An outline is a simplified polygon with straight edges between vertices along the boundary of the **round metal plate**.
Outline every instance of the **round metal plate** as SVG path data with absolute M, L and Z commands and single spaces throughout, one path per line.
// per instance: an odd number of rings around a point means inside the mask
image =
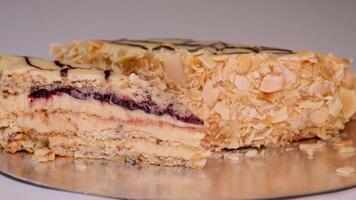
M 287 152 L 282 148 L 266 149 L 264 155 L 251 158 L 243 158 L 234 163 L 224 160 L 209 160 L 206 166 L 201 170 L 181 168 L 171 168 L 152 166 L 137 167 L 103 160 L 76 160 L 68 158 L 57 158 L 54 162 L 44 163 L 38 163 L 31 160 L 30 155 L 23 153 L 12 154 L 0 153 L 0 169 L 2 173 L 23 181 L 37 185 L 56 189 L 115 198 L 136 199 L 250 199 L 288 197 L 300 196 L 339 190 L 356 186 L 356 175 L 345 177 L 336 175 L 336 168 L 350 166 L 356 167 L 356 156 L 352 154 L 341 155 L 330 146 L 321 151 L 315 153 L 314 159 L 309 159 L 307 155 L 296 148 Z M 356 123 L 349 123 L 345 131 L 356 144 Z

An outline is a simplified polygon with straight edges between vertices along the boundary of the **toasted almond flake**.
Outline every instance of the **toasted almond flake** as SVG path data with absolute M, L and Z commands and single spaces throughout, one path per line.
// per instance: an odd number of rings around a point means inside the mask
M 205 103 L 209 106 L 210 106 L 214 105 L 218 98 L 219 94 L 219 89 L 213 87 L 213 82 L 208 80 L 204 86 L 202 96 Z
M 251 67 L 252 63 L 251 56 L 248 54 L 243 54 L 237 57 L 237 59 L 238 69 L 237 67 L 237 72 L 242 75 L 247 73 Z
M 234 76 L 234 70 L 237 68 L 231 65 L 226 65 L 226 66 L 222 68 L 222 78 L 225 80 L 229 79 L 229 78 L 231 75 Z
M 346 65 L 350 65 L 353 61 L 353 59 L 342 58 L 340 59 L 341 63 L 342 63 Z
M 282 75 L 288 84 L 289 83 L 293 83 L 296 79 L 296 78 L 295 74 L 290 71 L 289 69 L 284 66 L 280 66 L 280 67 L 282 71 Z
M 259 72 L 260 71 L 255 71 L 251 73 L 250 72 L 251 77 L 256 79 L 260 79 L 261 75 Z
M 229 108 L 224 102 L 220 101 L 218 102 L 217 102 L 213 110 L 220 115 L 223 120 L 229 120 L 230 116 L 230 110 Z
M 266 128 L 267 126 L 265 124 L 261 123 L 258 124 L 253 126 L 256 130 L 262 130 Z
M 348 89 L 354 89 L 355 85 L 355 80 L 352 74 L 349 69 L 345 69 L 344 77 L 342 81 L 343 86 Z
M 257 117 L 257 113 L 256 109 L 248 107 L 247 106 L 245 110 L 244 108 L 244 114 L 251 119 L 256 118 Z
M 262 64 L 260 68 L 258 70 L 261 74 L 265 75 L 271 73 L 271 70 L 267 64 Z
M 309 86 L 308 93 L 311 95 L 316 95 L 321 94 L 323 87 L 323 85 L 319 82 L 315 82 Z
M 145 81 L 139 78 L 140 77 L 135 74 L 133 72 L 131 75 L 130 73 L 129 79 L 130 83 L 133 83 L 131 84 L 143 87 L 148 87 L 148 83 Z
M 284 78 L 282 76 L 276 75 L 268 75 L 264 77 L 261 83 L 260 90 L 260 91 L 268 93 L 270 93 L 278 91 L 282 89 L 284 84 Z
M 308 61 L 314 63 L 318 62 L 317 61 L 315 53 L 311 51 L 301 51 L 296 54 L 302 59 L 300 60 Z
M 213 57 L 212 55 L 212 60 L 218 62 L 222 62 L 227 60 L 228 56 L 226 55 L 214 55 Z
M 184 55 L 183 57 L 182 55 L 183 64 L 187 66 L 189 66 L 193 65 L 193 56 Z
M 192 88 L 192 89 L 188 91 L 188 93 L 191 99 L 194 100 L 198 101 L 202 99 L 202 96 L 200 91 L 196 88 Z
M 340 112 L 341 112 L 343 106 L 341 101 L 339 97 L 337 97 L 329 104 L 328 108 L 329 110 L 329 114 L 333 116 L 334 117 L 338 117 Z
M 288 115 L 287 108 L 285 105 L 284 107 L 277 111 L 272 112 L 271 115 L 271 122 L 274 123 L 279 123 L 284 121 L 288 119 Z
M 293 90 L 288 90 L 290 91 L 285 91 L 283 94 L 285 98 L 286 105 L 292 105 L 294 106 L 296 102 L 300 99 L 301 95 L 297 92 L 299 91 Z
M 225 63 L 225 67 L 228 67 L 237 68 L 237 63 L 236 56 L 234 55 L 229 55 Z
M 194 56 L 199 56 L 204 54 L 205 52 L 203 50 L 199 50 L 194 52 L 191 54 Z
M 280 66 L 275 64 L 276 63 L 271 63 L 272 67 L 271 65 L 273 75 L 274 74 L 278 74 L 278 75 L 282 73 L 282 70 Z
M 184 69 L 180 54 L 171 54 L 173 55 L 168 55 L 164 57 L 163 64 L 165 70 L 165 74 L 168 78 L 173 80 L 177 85 L 181 84 L 187 80 L 187 78 L 184 72 Z
M 200 61 L 203 63 L 204 67 L 209 68 L 207 69 L 211 69 L 215 67 L 216 65 L 216 63 L 209 58 L 206 54 L 202 54 L 204 55 L 199 56 Z
M 308 80 L 311 80 L 313 77 L 313 73 L 311 69 L 309 68 L 303 68 L 305 69 L 301 69 L 300 75 L 303 79 L 304 78 Z
M 253 149 L 248 151 L 243 155 L 248 158 L 256 157 L 258 152 L 257 150 Z
M 279 56 L 277 59 L 280 61 L 291 61 L 298 62 L 300 61 L 300 57 L 296 54 L 288 54 L 290 55 Z
M 344 166 L 346 167 L 341 167 L 336 169 L 336 173 L 337 175 L 347 177 L 351 175 L 356 172 L 355 168 L 354 167 Z
M 323 104 L 323 102 L 321 101 L 315 101 L 307 100 L 303 100 L 298 102 L 298 106 L 301 108 L 308 109 L 315 109 L 320 108 Z
M 338 68 L 336 72 L 334 74 L 334 79 L 338 81 L 340 81 L 344 79 L 345 73 L 344 75 L 344 70 L 341 66 L 340 68 Z
M 246 91 L 250 90 L 251 86 L 250 82 L 249 81 L 246 77 L 238 75 L 236 75 L 234 83 L 237 89 L 241 90 L 242 91 Z
M 203 104 L 203 106 L 199 108 L 197 112 L 202 119 L 205 120 L 209 117 L 210 113 L 210 111 L 206 104 Z
M 320 124 L 324 122 L 328 119 L 329 115 L 328 109 L 324 107 L 322 107 L 320 108 L 315 110 L 311 112 L 310 116 L 309 117 L 310 121 L 311 121 L 316 124 Z
M 215 83 L 220 81 L 223 80 L 222 69 L 222 64 L 220 63 L 213 69 L 212 80 Z
M 235 69 L 236 71 L 237 66 L 237 62 L 236 61 L 235 56 L 231 55 L 229 57 L 228 55 L 227 62 L 226 60 L 225 65 L 222 70 L 222 78 L 225 80 L 229 79 L 230 76 L 236 74 Z
M 294 128 L 299 129 L 303 127 L 305 123 L 305 121 L 301 118 L 296 118 L 292 119 L 289 119 L 288 121 L 290 125 Z
M 235 79 L 235 74 L 234 73 L 230 73 L 227 78 L 231 83 L 233 83 Z
M 200 73 L 202 73 L 206 70 L 200 65 L 191 65 L 191 67 L 195 72 Z
M 345 118 L 349 118 L 355 113 L 356 109 L 356 95 L 354 90 L 350 90 L 342 87 L 340 89 L 340 98 L 343 105 L 342 110 L 343 114 Z

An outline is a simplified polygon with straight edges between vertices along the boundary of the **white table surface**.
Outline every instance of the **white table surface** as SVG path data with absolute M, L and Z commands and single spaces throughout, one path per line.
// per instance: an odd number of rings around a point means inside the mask
M 41 1 L 0 0 L 0 53 L 47 57 L 49 42 L 64 42 L 74 39 L 157 38 L 162 37 L 179 38 L 189 38 L 205 40 L 219 40 L 250 44 L 261 44 L 297 50 L 310 49 L 325 53 L 332 52 L 339 56 L 351 58 L 356 58 L 356 1 L 350 0 L 315 0 L 225 1 L 216 2 L 210 1 L 152 1 L 144 0 L 140 1 L 88 0 L 67 0 L 57 1 L 53 0 Z M 1 199 L 17 200 L 24 199 L 69 199 L 78 200 L 85 199 L 94 200 L 102 198 L 40 188 L 22 183 L 0 176 L 0 187 Z M 302 198 L 310 200 L 333 199 L 356 199 L 356 189 L 351 189 L 340 192 Z

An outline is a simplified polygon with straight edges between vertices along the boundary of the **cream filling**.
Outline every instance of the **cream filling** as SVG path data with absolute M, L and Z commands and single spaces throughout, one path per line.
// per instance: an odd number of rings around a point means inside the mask
M 165 115 L 159 116 L 152 114 L 148 114 L 143 111 L 139 110 L 130 110 L 121 107 L 117 105 L 113 105 L 95 100 L 80 100 L 72 97 L 66 94 L 56 95 L 49 98 L 41 98 L 35 99 L 31 102 L 26 94 L 22 94 L 14 96 L 9 96 L 6 98 L 0 97 L 0 103 L 7 111 L 11 113 L 28 112 L 32 112 L 38 110 L 45 110 L 52 111 L 60 109 L 76 112 L 82 112 L 92 114 L 96 114 L 106 118 L 115 117 L 126 121 L 140 119 L 148 120 L 157 121 L 157 120 L 166 122 L 182 127 L 189 127 L 198 128 L 201 126 L 198 126 L 176 120 L 169 115 Z
M 20 127 L 27 129 L 33 129 L 41 133 L 56 132 L 76 132 L 81 135 L 94 134 L 99 135 L 103 133 L 114 138 L 132 132 L 141 132 L 143 137 L 153 137 L 165 141 L 178 142 L 192 146 L 200 146 L 200 143 L 204 136 L 203 132 L 198 129 L 190 127 L 178 127 L 161 120 L 165 116 L 152 116 L 141 111 L 129 111 L 118 106 L 105 103 L 101 103 L 94 100 L 84 101 L 73 98 L 68 95 L 55 96 L 49 99 L 39 99 L 32 102 L 24 95 L 19 95 L 18 98 L 10 97 L 6 99 L 0 99 L 0 103 L 8 112 L 16 114 L 16 116 L 9 116 L 8 121 L 15 120 Z M 47 110 L 47 114 L 38 110 Z M 54 112 L 56 111 L 65 111 L 63 112 Z

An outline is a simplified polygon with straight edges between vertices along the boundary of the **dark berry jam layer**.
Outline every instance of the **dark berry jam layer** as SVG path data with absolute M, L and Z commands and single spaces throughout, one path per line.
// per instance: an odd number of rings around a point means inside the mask
M 114 94 L 108 93 L 102 93 L 94 91 L 87 90 L 83 92 L 81 89 L 70 86 L 61 86 L 59 87 L 51 88 L 51 89 L 36 87 L 38 88 L 32 88 L 28 98 L 49 98 L 54 95 L 59 95 L 64 93 L 69 95 L 74 98 L 83 100 L 90 99 L 94 99 L 103 102 L 117 105 L 130 110 L 141 110 L 149 114 L 153 114 L 159 116 L 167 114 L 176 119 L 183 122 L 199 125 L 204 125 L 203 121 L 192 114 L 184 116 L 180 115 L 174 108 L 174 104 L 170 104 L 164 108 L 158 106 L 151 98 L 147 98 L 147 100 L 139 102 L 126 98 L 119 97 Z

